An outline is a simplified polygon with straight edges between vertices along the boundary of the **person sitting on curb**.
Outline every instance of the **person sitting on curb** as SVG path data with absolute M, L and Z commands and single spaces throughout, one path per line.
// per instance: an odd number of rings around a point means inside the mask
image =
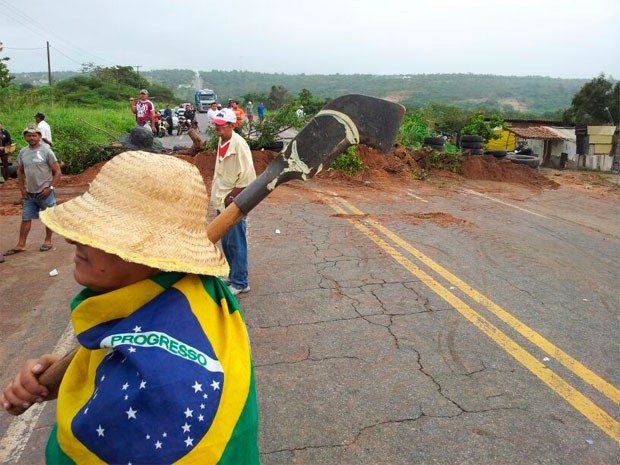
M 48 145 L 41 142 L 41 132 L 36 126 L 30 125 L 22 132 L 28 145 L 20 150 L 17 161 L 18 165 L 17 178 L 22 198 L 22 218 L 17 245 L 5 252 L 4 256 L 14 255 L 25 251 L 27 238 L 31 229 L 32 220 L 40 218 L 38 213 L 56 205 L 55 188 L 61 180 L 61 168 L 54 153 Z M 39 250 L 43 252 L 52 249 L 52 230 L 46 227 L 45 239 Z
M 217 275 L 228 273 L 227 260 L 207 236 L 208 195 L 200 172 L 194 165 L 171 156 L 141 152 L 124 152 L 106 163 L 84 194 L 43 213 L 41 220 L 75 247 L 74 279 L 85 287 L 72 302 L 71 318 L 79 346 L 56 394 L 38 382 L 38 376 L 60 357 L 49 354 L 27 362 L 2 393 L 0 403 L 4 409 L 26 409 L 35 403 L 57 398 L 57 422 L 50 434 L 46 451 L 47 464 L 123 463 L 148 464 L 162 463 L 259 464 L 258 413 L 249 338 L 237 301 Z M 169 179 L 184 179 L 183 183 L 170 183 Z

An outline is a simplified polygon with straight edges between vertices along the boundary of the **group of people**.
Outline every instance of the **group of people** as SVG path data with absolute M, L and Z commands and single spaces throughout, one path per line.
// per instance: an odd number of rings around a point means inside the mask
M 40 250 L 50 250 L 53 230 L 75 247 L 74 279 L 85 287 L 72 302 L 71 317 L 79 345 L 57 391 L 40 383 L 38 377 L 60 358 L 57 354 L 47 354 L 27 362 L 0 394 L 0 406 L 15 414 L 35 404 L 57 398 L 57 422 L 51 432 L 46 450 L 46 463 L 170 463 L 183 460 L 193 463 L 259 464 L 257 403 L 248 334 L 235 296 L 250 291 L 245 217 L 220 239 L 223 253 L 207 238 L 208 195 L 201 175 L 194 165 L 172 156 L 139 152 L 124 152 L 106 163 L 85 193 L 56 207 L 54 193 L 62 172 L 50 144 L 52 136 L 31 125 L 23 133 L 28 145 L 19 152 L 18 180 L 24 201 L 19 243 L 4 255 L 24 252 L 31 220 L 40 217 L 46 228 L 46 238 Z M 251 151 L 245 139 L 234 131 L 239 117 L 232 108 L 221 108 L 210 116 L 218 141 L 210 200 L 219 216 L 256 177 Z M 146 91 L 138 101 L 129 101 L 139 124 L 155 126 Z M 123 396 L 119 399 L 117 386 L 123 386 Z M 126 196 L 128 187 L 134 195 Z
M 173 116 L 171 108 L 167 106 L 162 114 L 155 110 L 154 104 L 149 99 L 149 95 L 148 90 L 142 88 L 138 101 L 132 97 L 129 99 L 131 111 L 135 114 L 136 124 L 151 130 L 155 134 L 159 134 L 159 124 L 161 119 L 167 122 L 167 133 L 171 136 L 173 128 Z M 236 120 L 234 124 L 234 131 L 240 134 L 242 125 L 246 119 L 251 126 L 254 119 L 254 107 L 252 102 L 248 100 L 245 110 L 240 106 L 238 100 L 233 99 L 229 99 L 226 108 L 232 110 L 236 116 Z M 188 128 L 195 124 L 196 120 L 195 110 L 190 104 L 186 104 L 184 116 L 185 120 L 184 123 Z M 222 105 L 214 101 L 207 112 L 207 128 L 211 128 L 214 126 L 212 122 L 217 112 L 222 110 Z M 259 123 L 263 123 L 265 116 L 265 103 L 261 101 L 257 108 L 257 112 Z

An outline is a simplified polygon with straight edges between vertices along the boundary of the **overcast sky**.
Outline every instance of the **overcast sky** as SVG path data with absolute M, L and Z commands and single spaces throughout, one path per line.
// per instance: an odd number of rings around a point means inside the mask
M 566 78 L 593 78 L 601 73 L 620 79 L 620 0 L 315 0 L 311 1 L 241 0 L 215 2 L 206 0 L 153 0 L 149 1 L 113 0 L 100 1 L 0 0 L 0 40 L 5 47 L 0 56 L 9 56 L 10 72 L 47 71 L 46 41 L 50 41 L 52 71 L 79 70 L 82 64 L 90 62 L 103 66 L 123 65 L 140 66 L 139 70 L 183 68 L 197 70 L 243 70 L 269 73 L 304 74 L 406 74 L 459 73 L 507 75 L 535 75 Z

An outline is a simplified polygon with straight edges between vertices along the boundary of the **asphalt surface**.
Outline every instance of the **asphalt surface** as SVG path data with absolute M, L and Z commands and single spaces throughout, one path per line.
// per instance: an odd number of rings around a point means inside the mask
M 240 297 L 252 344 L 260 413 L 260 449 L 263 464 L 620 464 L 620 360 L 618 284 L 620 280 L 620 205 L 616 199 L 599 198 L 562 189 L 540 192 L 489 182 L 390 187 L 315 180 L 283 184 L 248 216 L 251 292 Z M 43 233 L 35 224 L 26 253 L 8 258 L 2 266 L 1 380 L 4 385 L 22 359 L 54 348 L 67 328 L 67 304 L 77 288 L 71 277 L 71 246 L 57 239 L 52 252 L 36 252 Z M 29 419 L 0 416 L 0 463 L 39 464 L 54 412 L 53 402 Z M 18 217 L 0 217 L 2 250 L 14 245 L 19 221 Z M 47 275 L 55 267 L 59 276 Z

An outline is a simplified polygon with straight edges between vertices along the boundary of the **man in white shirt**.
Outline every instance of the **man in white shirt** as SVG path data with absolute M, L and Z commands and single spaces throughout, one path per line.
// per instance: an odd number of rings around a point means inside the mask
M 34 117 L 37 123 L 37 128 L 41 134 L 41 141 L 48 145 L 49 147 L 53 147 L 52 140 L 51 126 L 45 121 L 45 114 L 38 112 Z

